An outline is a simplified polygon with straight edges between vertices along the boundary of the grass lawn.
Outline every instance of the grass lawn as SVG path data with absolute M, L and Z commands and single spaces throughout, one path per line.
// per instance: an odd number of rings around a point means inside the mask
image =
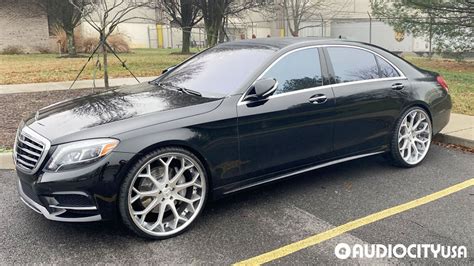
M 64 81 L 74 80 L 79 71 L 87 60 L 87 54 L 82 58 L 58 58 L 58 54 L 30 54 L 28 55 L 0 55 L 0 84 L 15 84 L 45 82 Z M 127 54 L 119 54 L 122 60 L 126 61 L 127 65 L 136 76 L 156 76 L 160 74 L 163 69 L 187 59 L 188 55 L 183 55 L 171 54 L 180 50 L 176 49 L 137 49 L 132 52 Z M 132 77 L 129 73 L 120 63 L 113 54 L 109 54 L 109 75 L 111 78 L 116 77 Z M 95 64 L 97 60 L 97 55 L 90 62 L 79 78 L 82 79 L 92 79 L 94 75 Z M 97 71 L 96 75 L 97 79 L 102 77 L 102 71 Z
M 407 60 L 422 68 L 440 73 L 445 79 L 449 87 L 449 92 L 453 101 L 453 112 L 470 115 L 474 116 L 474 61 L 458 62 L 452 60 L 436 59 L 429 60 L 424 58 L 409 58 Z
M 40 82 L 61 81 L 73 80 L 84 63 L 86 62 L 87 58 L 57 58 L 57 55 L 49 54 L 33 54 L 31 55 L 0 55 L 0 84 L 16 84 Z M 407 59 L 411 62 L 423 68 L 435 71 L 444 76 L 450 88 L 450 93 L 453 99 L 454 106 L 453 112 L 474 115 L 474 62 L 457 62 L 450 60 L 436 59 L 430 60 L 412 57 Z M 171 53 L 180 51 L 173 49 L 136 49 L 131 53 L 118 55 L 124 60 L 136 76 L 152 76 L 159 75 L 163 69 L 182 61 L 188 57 L 187 55 L 177 55 Z M 122 67 L 117 59 L 111 55 L 110 58 L 110 77 L 130 77 L 129 73 Z M 94 65 L 97 59 L 95 56 L 79 79 L 92 79 L 94 74 Z M 101 71 L 97 71 L 97 78 L 103 77 Z

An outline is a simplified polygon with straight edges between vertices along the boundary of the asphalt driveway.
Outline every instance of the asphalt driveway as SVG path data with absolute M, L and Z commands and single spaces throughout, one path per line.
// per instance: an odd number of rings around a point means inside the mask
M 191 230 L 175 238 L 162 241 L 149 241 L 136 237 L 117 222 L 109 222 L 82 224 L 69 224 L 48 221 L 24 205 L 17 196 L 15 172 L 0 170 L 0 264 L 25 263 L 100 263 L 229 264 L 241 261 L 309 237 L 348 222 L 427 195 L 470 179 L 474 177 L 474 155 L 433 145 L 425 162 L 417 168 L 403 169 L 392 167 L 380 156 L 362 159 L 306 173 L 284 181 L 242 193 L 208 204 L 202 216 Z M 367 225 L 278 259 L 273 260 L 270 264 L 361 263 L 454 263 L 473 264 L 474 230 L 474 187 L 472 186 L 448 196 Z M 352 244 L 422 244 L 463 245 L 467 247 L 468 259 L 381 259 L 377 260 L 361 259 L 339 260 L 334 254 L 334 247 L 341 242 Z

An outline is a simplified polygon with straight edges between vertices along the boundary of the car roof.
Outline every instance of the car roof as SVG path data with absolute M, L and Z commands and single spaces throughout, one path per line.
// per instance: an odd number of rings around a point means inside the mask
M 326 38 L 316 37 L 280 37 L 282 38 L 275 37 L 270 38 L 263 38 L 249 39 L 234 41 L 225 43 L 218 45 L 221 47 L 234 48 L 245 46 L 262 46 L 271 47 L 277 50 L 280 50 L 285 48 L 294 47 L 313 45 L 336 44 L 351 44 L 366 45 L 365 43 L 353 41 L 342 39 Z

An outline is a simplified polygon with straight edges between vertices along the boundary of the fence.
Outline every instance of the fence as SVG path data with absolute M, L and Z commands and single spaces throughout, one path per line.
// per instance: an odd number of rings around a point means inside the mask
M 341 38 L 371 43 L 381 46 L 389 50 L 399 52 L 419 52 L 421 53 L 429 51 L 429 45 L 424 38 L 416 37 L 400 32 L 395 32 L 392 27 L 382 21 L 371 18 L 369 14 L 362 16 L 359 13 L 359 17 L 355 17 L 349 18 L 345 17 L 305 21 L 301 23 L 298 36 L 303 37 L 318 37 Z M 147 24 L 125 23 L 119 27 L 120 31 L 129 37 L 132 47 L 149 48 L 180 48 L 182 44 L 182 32 L 180 28 L 168 25 L 154 24 Z M 229 24 L 225 29 L 226 35 L 226 39 L 231 41 L 241 39 L 260 38 L 281 36 L 290 36 L 288 26 L 286 21 L 274 21 L 255 20 Z M 203 26 L 197 26 L 192 29 L 191 36 L 191 45 L 194 47 L 205 47 L 207 36 Z M 285 25 L 279 27 L 276 25 Z

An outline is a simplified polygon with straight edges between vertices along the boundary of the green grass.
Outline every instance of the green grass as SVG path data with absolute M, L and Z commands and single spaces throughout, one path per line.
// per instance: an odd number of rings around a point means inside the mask
M 0 153 L 8 153 L 12 152 L 12 149 L 10 148 L 0 147 Z
M 73 80 L 76 76 L 83 65 L 87 61 L 87 57 L 81 58 L 60 58 L 55 54 L 31 54 L 27 55 L 0 55 L 0 84 L 17 84 L 43 82 L 66 81 Z M 156 76 L 160 74 L 162 70 L 170 66 L 178 63 L 186 59 L 189 55 L 172 54 L 180 51 L 176 49 L 135 49 L 132 53 L 120 54 L 119 55 L 136 76 Z M 109 54 L 109 74 L 111 78 L 118 77 L 131 77 L 129 73 L 112 54 Z M 94 76 L 94 67 L 97 60 L 97 55 L 90 62 L 80 77 L 80 79 L 92 79 Z M 96 74 L 97 79 L 102 77 L 102 71 L 98 70 Z
M 445 79 L 449 87 L 449 94 L 451 95 L 453 103 L 453 112 L 474 116 L 474 61 L 459 62 L 443 59 L 434 59 L 430 60 L 423 58 L 409 58 L 407 60 L 422 68 L 440 73 Z
M 63 81 L 73 80 L 84 63 L 86 62 L 87 58 L 59 58 L 54 54 L 33 54 L 29 55 L 0 55 L 0 84 L 16 84 L 42 82 Z M 438 72 L 444 76 L 450 88 L 450 93 L 453 100 L 453 112 L 474 115 L 474 62 L 457 62 L 452 60 L 436 59 L 430 60 L 423 58 L 419 58 L 412 57 L 406 59 L 423 68 Z M 136 49 L 131 53 L 118 55 L 124 60 L 135 75 L 140 76 L 156 76 L 160 74 L 162 70 L 170 66 L 178 63 L 186 59 L 189 55 L 172 54 L 180 51 L 177 49 Z M 117 59 L 110 55 L 110 61 L 109 72 L 111 78 L 118 77 L 130 77 L 128 71 L 123 68 Z M 94 65 L 98 57 L 94 57 L 79 79 L 92 79 L 94 74 Z M 102 71 L 97 71 L 97 78 L 102 78 Z

